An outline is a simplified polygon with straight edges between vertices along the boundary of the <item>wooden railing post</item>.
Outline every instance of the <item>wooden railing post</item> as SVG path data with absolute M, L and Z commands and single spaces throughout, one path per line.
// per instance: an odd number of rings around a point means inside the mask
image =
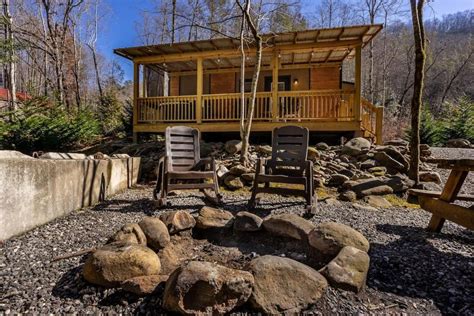
M 271 88 L 272 94 L 272 120 L 274 121 L 278 121 L 279 110 L 278 101 L 278 85 L 279 67 L 278 52 L 274 51 L 272 59 L 272 90 Z
M 383 141 L 383 124 L 384 112 L 384 108 L 382 107 L 377 107 L 376 110 L 376 144 L 378 145 L 382 145 Z
M 133 142 L 137 143 L 138 139 L 138 135 L 136 131 L 136 129 L 138 122 L 138 112 L 139 114 L 138 108 L 139 86 L 139 68 L 140 64 L 134 62 L 134 69 L 133 90 Z
M 199 124 L 203 123 L 202 122 L 202 105 L 203 83 L 203 58 L 198 56 L 197 61 L 197 74 L 196 95 L 196 122 Z
M 355 84 L 354 105 L 354 115 L 356 123 L 361 121 L 361 105 L 362 107 L 361 100 L 361 45 L 357 45 L 355 49 L 356 50 L 355 57 Z

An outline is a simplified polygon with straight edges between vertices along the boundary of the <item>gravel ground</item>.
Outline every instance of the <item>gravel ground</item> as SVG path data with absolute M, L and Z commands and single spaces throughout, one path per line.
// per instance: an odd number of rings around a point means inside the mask
M 326 296 L 310 310 L 318 314 L 332 314 L 336 312 L 346 314 L 366 313 L 453 314 L 474 315 L 474 237 L 474 233 L 448 221 L 440 234 L 425 232 L 431 214 L 419 209 L 395 207 L 375 211 L 367 208 L 354 208 L 350 203 L 330 204 L 320 203 L 320 212 L 311 220 L 317 223 L 328 221 L 335 221 L 349 225 L 362 232 L 371 243 L 371 263 L 366 290 L 358 295 L 330 288 Z M 151 201 L 151 186 L 139 186 L 116 196 L 98 206 L 78 211 L 19 236 L 6 241 L 0 245 L 0 314 L 96 313 L 149 314 L 163 313 L 161 306 L 161 288 L 156 295 L 141 298 L 118 289 L 105 289 L 87 284 L 81 277 L 81 269 L 85 256 L 54 262 L 50 260 L 56 256 L 102 245 L 112 233 L 128 222 L 137 222 L 146 214 L 158 214 Z M 301 200 L 285 197 L 269 196 L 264 198 L 257 214 L 262 216 L 272 213 L 292 212 L 302 215 L 303 209 Z M 204 204 L 198 194 L 184 193 L 171 198 L 172 209 L 187 209 L 194 213 Z M 225 192 L 226 203 L 224 208 L 232 212 L 243 210 L 249 197 L 248 192 L 231 193 Z M 471 172 L 462 191 L 474 194 L 474 180 Z M 433 149 L 434 156 L 441 157 L 446 154 L 444 149 Z M 222 245 L 209 245 L 209 249 L 223 252 Z M 441 176 L 445 179 L 448 173 L 440 169 Z M 282 254 L 281 249 L 273 249 L 275 255 Z M 458 153 L 462 155 L 471 155 L 472 151 Z M 245 306 L 240 311 L 248 311 Z

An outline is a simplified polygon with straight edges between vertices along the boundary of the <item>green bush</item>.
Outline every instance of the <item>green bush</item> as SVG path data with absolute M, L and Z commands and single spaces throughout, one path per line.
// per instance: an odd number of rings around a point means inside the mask
M 17 111 L 8 113 L 4 113 L 0 120 L 0 147 L 3 149 L 14 149 L 29 153 L 40 150 L 43 151 L 64 151 L 78 146 L 90 144 L 97 139 L 100 134 L 100 126 L 98 121 L 92 112 L 84 110 L 76 114 L 68 114 L 62 107 L 50 105 L 46 99 L 38 98 L 27 102 Z
M 441 118 L 435 118 L 428 107 L 423 107 L 420 119 L 420 142 L 435 146 L 445 145 L 448 140 L 458 138 L 468 139 L 470 142 L 474 142 L 474 102 L 465 96 L 456 103 L 450 104 L 446 104 L 444 113 Z M 409 140 L 410 136 L 410 130 L 406 130 L 406 139 Z
M 100 119 L 100 124 L 102 132 L 105 136 L 119 136 L 123 131 L 123 122 L 125 115 L 123 104 L 119 101 L 115 93 L 107 93 L 101 98 L 99 98 L 98 116 Z
M 442 126 L 439 132 L 439 136 L 443 144 L 451 139 L 464 138 L 470 141 L 471 143 L 474 142 L 474 102 L 466 97 L 460 99 L 458 104 L 448 104 L 446 113 L 445 114 L 446 119 L 443 120 Z

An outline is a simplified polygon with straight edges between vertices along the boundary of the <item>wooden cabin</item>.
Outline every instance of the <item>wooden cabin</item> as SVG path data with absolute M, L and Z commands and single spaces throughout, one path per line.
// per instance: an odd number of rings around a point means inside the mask
M 382 25 L 364 25 L 336 28 L 307 30 L 303 31 L 264 35 L 264 48 L 253 122 L 252 131 L 271 131 L 274 127 L 289 124 L 294 124 L 307 127 L 310 131 L 331 132 L 354 132 L 355 135 L 369 137 L 380 143 L 382 138 L 383 108 L 375 106 L 361 97 L 361 51 L 382 29 Z M 134 65 L 134 89 L 133 128 L 135 139 L 137 133 L 162 132 L 170 125 L 186 125 L 199 128 L 203 132 L 238 132 L 242 102 L 240 93 L 241 57 L 238 39 L 219 38 L 207 40 L 115 49 L 115 53 L 132 61 Z M 256 49 L 249 46 L 246 50 L 245 90 L 248 103 Z M 354 78 L 342 78 L 342 66 L 347 59 L 354 59 L 353 66 Z

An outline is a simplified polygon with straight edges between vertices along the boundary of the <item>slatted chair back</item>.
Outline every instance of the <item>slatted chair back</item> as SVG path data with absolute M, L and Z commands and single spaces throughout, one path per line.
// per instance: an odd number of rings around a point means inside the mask
M 309 138 L 309 133 L 307 128 L 296 126 L 284 126 L 273 129 L 272 142 L 272 157 L 268 164 L 271 169 L 273 174 L 292 175 L 300 176 L 304 169 L 307 158 L 307 154 Z
M 165 132 L 166 136 L 166 154 L 169 160 L 168 163 L 170 171 L 190 171 L 197 164 L 200 159 L 200 134 L 199 130 L 185 126 L 175 126 L 171 127 L 167 127 Z

